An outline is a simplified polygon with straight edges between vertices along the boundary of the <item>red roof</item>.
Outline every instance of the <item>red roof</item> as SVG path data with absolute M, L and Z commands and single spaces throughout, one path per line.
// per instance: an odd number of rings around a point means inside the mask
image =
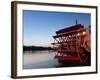
M 58 31 L 56 31 L 56 34 L 58 34 L 70 31 L 75 30 L 82 28 L 84 28 L 84 26 L 80 24 L 78 24 L 76 25 L 62 29 L 61 29 Z

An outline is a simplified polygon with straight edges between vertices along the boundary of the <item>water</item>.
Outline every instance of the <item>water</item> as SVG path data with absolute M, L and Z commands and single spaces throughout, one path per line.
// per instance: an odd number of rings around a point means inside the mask
M 48 50 L 44 50 L 46 51 L 24 51 L 23 58 L 23 69 L 34 69 L 38 68 L 36 69 L 43 68 L 53 68 L 59 65 L 58 61 L 54 58 L 55 55 L 53 51 L 51 50 L 52 51 Z

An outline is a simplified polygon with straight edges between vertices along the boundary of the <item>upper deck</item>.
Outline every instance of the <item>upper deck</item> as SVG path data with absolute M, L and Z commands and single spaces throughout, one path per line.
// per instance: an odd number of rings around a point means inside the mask
M 76 25 L 66 28 L 58 30 L 57 32 L 56 30 L 56 35 L 52 37 L 54 38 L 58 38 L 63 36 L 67 36 L 79 33 L 87 30 L 83 28 L 85 27 L 84 26 L 80 24 L 76 24 Z

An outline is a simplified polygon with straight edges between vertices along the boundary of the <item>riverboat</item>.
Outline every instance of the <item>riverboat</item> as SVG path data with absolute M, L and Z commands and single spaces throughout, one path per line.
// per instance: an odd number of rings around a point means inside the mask
M 90 43 L 91 45 L 90 31 L 91 33 L 90 29 L 90 25 L 88 28 L 81 24 L 77 24 L 77 22 L 75 25 L 65 28 L 61 29 L 57 31 L 56 30 L 56 34 L 57 35 L 53 36 L 54 40 L 54 43 L 52 43 L 54 52 L 55 52 L 55 59 L 56 59 L 62 64 L 65 66 L 90 66 L 91 64 L 91 47 Z M 87 45 L 88 43 L 89 45 L 89 46 Z M 87 46 L 89 47 L 86 47 Z

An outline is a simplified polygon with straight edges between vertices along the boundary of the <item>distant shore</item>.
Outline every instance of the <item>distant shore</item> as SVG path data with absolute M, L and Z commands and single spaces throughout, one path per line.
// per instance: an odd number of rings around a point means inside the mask
M 37 46 L 23 46 L 23 51 L 31 51 L 44 50 L 53 50 L 53 48 L 51 47 Z

